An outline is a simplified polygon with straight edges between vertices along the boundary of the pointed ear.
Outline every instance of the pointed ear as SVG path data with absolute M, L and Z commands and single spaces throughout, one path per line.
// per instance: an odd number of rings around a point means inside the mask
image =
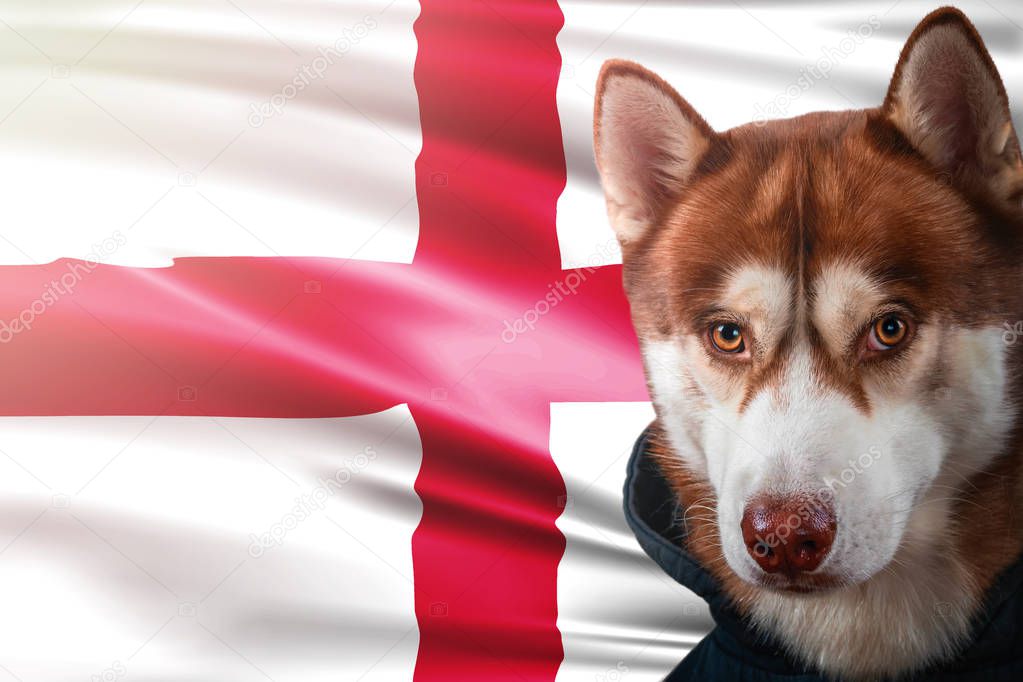
M 681 96 L 657 75 L 634 63 L 612 59 L 605 63 L 598 78 L 594 126 L 596 160 L 605 194 L 610 221 L 619 241 L 623 243 L 640 237 L 653 223 L 670 200 L 678 195 L 714 136 L 714 132 Z
M 882 111 L 902 132 L 920 153 L 954 181 L 990 194 L 996 201 L 1009 203 L 1018 209 L 1023 192 L 1023 164 L 1020 157 L 1020 146 L 1012 123 L 1005 89 L 995 66 L 974 26 L 958 9 L 942 8 L 928 15 L 915 30 L 903 49 Z

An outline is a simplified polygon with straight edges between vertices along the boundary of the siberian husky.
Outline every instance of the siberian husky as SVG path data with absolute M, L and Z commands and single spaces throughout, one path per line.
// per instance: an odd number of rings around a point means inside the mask
M 1023 432 L 1018 411 L 1023 363 L 1023 164 L 1002 81 L 975 27 L 957 10 L 945 8 L 928 15 L 905 44 L 883 105 L 873 109 L 816 113 L 716 132 L 666 81 L 633 62 L 609 61 L 599 76 L 595 112 L 595 149 L 610 221 L 622 246 L 625 282 L 662 441 L 656 460 L 680 506 L 688 550 L 714 576 L 742 614 L 810 668 L 843 680 L 896 676 L 954 657 L 969 638 L 971 622 L 992 582 L 1023 550 Z

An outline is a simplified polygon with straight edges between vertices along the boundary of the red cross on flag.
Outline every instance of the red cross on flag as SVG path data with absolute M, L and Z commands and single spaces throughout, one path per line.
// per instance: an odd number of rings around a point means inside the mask
M 382 0 L 293 3 L 264 0 L 88 0 L 56 10 L 23 0 L 0 9 L 0 174 L 4 208 L 0 247 L 0 680 L 487 680 L 660 679 L 710 626 L 701 604 L 647 561 L 620 518 L 620 491 L 629 447 L 652 416 L 621 281 L 620 258 L 605 217 L 589 149 L 592 85 L 603 58 L 640 58 L 669 77 L 721 129 L 756 117 L 755 100 L 768 105 L 811 53 L 801 39 L 810 20 L 789 8 L 716 8 L 641 2 Z M 739 61 L 719 60 L 722 21 L 744 58 L 764 63 L 770 78 L 749 84 L 744 107 L 715 94 L 722 79 L 749 79 Z M 770 115 L 847 105 L 819 86 Z M 898 49 L 895 39 L 868 47 L 884 74 Z M 855 8 L 832 14 L 843 26 Z

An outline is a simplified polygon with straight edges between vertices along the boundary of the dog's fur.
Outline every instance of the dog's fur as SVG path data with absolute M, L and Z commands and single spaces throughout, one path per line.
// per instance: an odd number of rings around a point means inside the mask
M 679 499 L 689 549 L 719 581 L 739 609 L 809 667 L 841 679 L 868 679 L 905 673 L 950 658 L 963 646 L 986 588 L 1023 550 L 1020 396 L 1023 340 L 1007 330 L 1023 319 L 1023 164 L 1002 81 L 976 30 L 958 10 L 944 7 L 928 16 L 908 38 L 883 105 L 875 109 L 814 114 L 716 133 L 664 80 L 632 62 L 608 61 L 599 77 L 595 114 L 595 149 L 611 222 L 623 247 L 625 282 L 657 416 L 657 460 Z M 746 552 L 739 524 L 745 505 L 758 495 L 800 495 L 826 488 L 838 521 L 835 542 L 823 565 L 808 578 L 804 595 L 777 588 Z M 893 351 L 864 356 L 862 340 L 876 319 L 895 310 L 911 321 L 911 338 Z M 737 322 L 749 337 L 747 358 L 724 357 L 708 344 L 708 328 L 722 320 Z

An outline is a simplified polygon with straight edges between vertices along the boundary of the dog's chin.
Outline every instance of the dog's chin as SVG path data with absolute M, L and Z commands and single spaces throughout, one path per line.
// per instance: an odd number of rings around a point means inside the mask
M 804 575 L 792 578 L 781 575 L 775 575 L 763 573 L 750 578 L 742 578 L 748 583 L 758 588 L 772 592 L 791 595 L 813 595 L 831 592 L 850 586 L 853 582 L 841 577 L 825 573 Z

